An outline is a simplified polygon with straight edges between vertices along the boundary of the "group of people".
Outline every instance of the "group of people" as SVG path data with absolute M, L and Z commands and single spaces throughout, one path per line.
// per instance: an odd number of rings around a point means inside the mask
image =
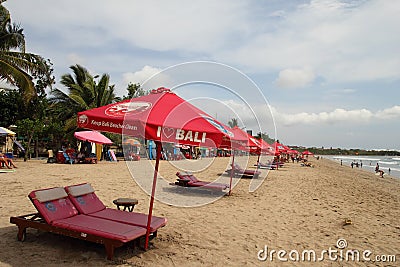
M 358 168 L 359 167 L 361 167 L 362 169 L 363 165 L 362 161 L 361 160 L 359 164 L 359 162 L 356 162 L 352 161 L 351 164 L 351 168 L 354 168 L 354 166 Z
M 1 167 L 5 166 L 6 167 L 9 169 L 16 168 L 18 167 L 14 164 L 14 163 L 12 159 L 7 157 L 6 155 L 1 152 L 3 151 L 0 151 L 0 161 Z

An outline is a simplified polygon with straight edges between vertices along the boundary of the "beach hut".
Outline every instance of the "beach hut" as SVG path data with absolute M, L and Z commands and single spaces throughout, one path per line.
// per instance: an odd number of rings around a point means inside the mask
M 165 142 L 195 146 L 218 147 L 223 143 L 227 146 L 232 146 L 231 140 L 235 138 L 229 127 L 225 126 L 203 111 L 194 106 L 166 88 L 159 88 L 156 90 L 152 90 L 150 94 L 140 97 L 131 99 L 78 113 L 77 119 L 78 127 L 83 128 L 116 133 L 137 137 L 141 137 L 150 140 L 154 140 L 156 144 L 156 157 L 148 216 L 145 249 L 147 249 L 149 240 L 151 219 L 153 207 L 161 150 L 162 142 Z

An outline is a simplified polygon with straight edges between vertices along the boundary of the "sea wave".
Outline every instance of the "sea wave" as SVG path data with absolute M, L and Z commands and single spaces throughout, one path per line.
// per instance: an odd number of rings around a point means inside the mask
M 383 161 L 379 161 L 377 162 L 381 164 L 394 165 L 398 165 L 398 162 L 393 162 Z
M 348 159 L 357 160 L 374 161 L 378 161 L 381 159 L 377 158 L 373 158 L 361 157 L 353 156 L 355 157 L 349 156 L 335 156 L 332 158 L 337 159 Z

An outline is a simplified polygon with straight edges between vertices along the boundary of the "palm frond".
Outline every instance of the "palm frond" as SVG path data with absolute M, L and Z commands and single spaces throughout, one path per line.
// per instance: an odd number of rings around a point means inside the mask
M 24 95 L 29 98 L 31 96 L 36 93 L 35 89 L 31 76 L 21 69 L 12 64 L 11 65 L 8 61 L 4 61 L 2 57 L 0 55 L 0 78 L 7 81 L 9 83 L 15 85 L 20 88 L 24 88 Z

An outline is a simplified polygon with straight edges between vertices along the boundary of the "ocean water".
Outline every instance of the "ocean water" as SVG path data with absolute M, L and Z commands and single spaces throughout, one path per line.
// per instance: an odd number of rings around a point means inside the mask
M 390 176 L 392 176 L 400 179 L 400 157 L 388 156 L 344 156 L 340 155 L 336 156 L 324 155 L 322 157 L 336 161 L 340 164 L 341 159 L 343 165 L 351 166 L 351 162 L 358 162 L 361 169 L 360 164 L 362 161 L 362 169 L 375 173 L 375 168 L 377 163 L 379 164 L 379 168 L 385 172 L 385 174 L 389 174 L 389 167 L 390 169 Z

